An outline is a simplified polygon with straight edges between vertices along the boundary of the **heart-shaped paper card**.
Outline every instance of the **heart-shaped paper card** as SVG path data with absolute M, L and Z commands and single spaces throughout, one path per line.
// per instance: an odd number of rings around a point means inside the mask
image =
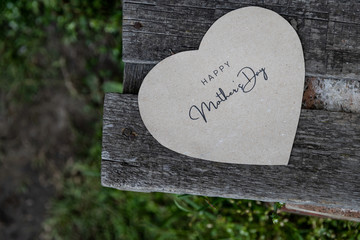
M 302 47 L 297 34 L 288 22 L 275 12 L 257 7 L 246 7 L 231 12 L 218 19 L 210 28 L 202 39 L 199 50 L 182 52 L 171 56 L 158 63 L 148 74 L 142 83 L 138 97 L 140 113 L 146 127 L 158 142 L 169 149 L 188 156 L 207 160 L 230 163 L 266 165 L 284 165 L 288 163 L 299 119 L 305 74 Z

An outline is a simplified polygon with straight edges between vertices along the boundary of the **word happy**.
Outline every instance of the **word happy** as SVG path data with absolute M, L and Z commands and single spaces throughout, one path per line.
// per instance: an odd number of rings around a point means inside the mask
M 250 93 L 255 87 L 257 82 L 257 78 L 261 73 L 264 80 L 268 80 L 268 77 L 265 71 L 264 67 L 255 72 L 252 68 L 248 67 L 243 67 L 238 73 L 236 77 L 238 81 L 237 85 L 231 90 L 225 91 L 221 88 L 219 88 L 215 95 L 217 99 L 213 101 L 205 102 L 201 102 L 200 106 L 192 105 L 189 110 L 189 116 L 191 120 L 203 119 L 206 124 L 207 122 L 207 114 L 213 110 L 217 110 L 221 104 L 226 102 L 230 98 L 234 95 L 238 93 Z
M 205 85 L 213 80 L 220 74 L 225 71 L 225 68 L 230 68 L 229 62 L 228 61 L 223 64 L 225 65 L 220 65 L 217 69 L 213 70 L 211 74 L 207 74 L 209 75 L 202 80 L 201 81 L 202 84 Z

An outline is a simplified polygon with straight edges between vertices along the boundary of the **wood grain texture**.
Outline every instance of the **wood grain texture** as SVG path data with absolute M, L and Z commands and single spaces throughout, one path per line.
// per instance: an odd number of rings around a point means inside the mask
M 124 72 L 123 93 L 128 93 L 137 94 L 140 88 L 141 84 L 143 80 L 147 74 L 155 65 L 153 64 L 147 64 L 125 63 Z
M 356 113 L 360 113 L 360 81 L 352 80 L 325 79 L 321 78 L 307 77 L 305 83 L 303 98 L 303 108 L 308 109 L 324 109 L 330 111 L 335 111 Z
M 287 19 L 297 32 L 303 45 L 307 76 L 330 78 L 351 79 L 360 80 L 360 2 L 356 0 L 345 1 L 325 0 L 316 1 L 286 0 L 263 1 L 251 0 L 246 1 L 222 0 L 213 1 L 197 0 L 139 0 L 135 1 L 129 0 L 124 0 L 123 37 L 123 58 L 126 63 L 141 63 L 154 64 L 174 53 L 197 49 L 203 36 L 211 25 L 219 18 L 225 14 L 237 8 L 248 6 L 260 6 L 275 11 Z
M 332 79 L 334 78 L 327 79 L 316 77 L 306 77 L 303 98 L 303 108 L 308 109 L 321 109 L 333 111 L 340 111 L 356 113 L 360 113 L 360 81 L 358 80 Z M 146 75 L 155 65 L 153 64 L 125 63 L 125 74 L 124 93 L 137 94 L 140 88 L 142 82 Z
M 152 137 L 143 124 L 139 113 L 136 95 L 124 95 L 112 93 L 108 93 L 105 98 L 104 111 L 102 164 L 102 182 L 104 186 L 125 190 L 147 192 L 187 193 L 191 194 L 266 201 L 278 201 L 283 202 L 345 208 L 360 210 L 360 114 L 354 114 L 313 110 L 302 110 L 299 124 L 290 160 L 288 166 L 262 166 L 229 164 L 212 162 L 188 157 L 174 152 L 162 146 Z
M 147 74 L 155 65 L 155 64 L 132 63 L 131 63 L 123 63 L 125 64 L 124 71 L 124 79 L 123 86 L 124 84 L 123 93 L 128 94 L 138 94 L 142 82 Z

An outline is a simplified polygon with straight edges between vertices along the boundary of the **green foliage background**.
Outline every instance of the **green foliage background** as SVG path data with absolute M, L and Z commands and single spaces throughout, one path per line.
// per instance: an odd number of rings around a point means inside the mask
M 198 196 L 124 192 L 106 188 L 100 186 L 101 129 L 102 125 L 101 115 L 104 92 L 122 92 L 122 79 L 120 74 L 123 67 L 121 60 L 121 22 L 122 16 L 121 1 L 106 1 L 96 0 L 92 1 L 21 0 L 23 1 L 0 1 L 1 16 L 0 21 L 0 85 L 6 91 L 6 100 L 19 104 L 32 101 L 38 90 L 69 77 L 72 96 L 86 101 L 88 111 L 96 113 L 96 119 L 87 130 L 74 128 L 77 138 L 77 150 L 75 164 L 66 167 L 58 194 L 54 200 L 48 218 L 44 223 L 44 237 L 50 239 L 355 239 L 360 240 L 359 224 L 350 222 L 299 216 L 281 213 L 277 215 L 271 206 L 256 201 L 214 198 Z M 63 49 L 82 49 L 78 55 L 84 63 L 84 68 L 81 74 L 73 72 L 64 73 L 64 69 L 73 63 L 62 54 Z M 107 59 L 109 64 L 102 64 L 100 59 Z

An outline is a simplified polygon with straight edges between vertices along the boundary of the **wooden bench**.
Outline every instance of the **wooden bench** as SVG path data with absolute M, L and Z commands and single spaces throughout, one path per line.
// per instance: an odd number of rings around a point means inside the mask
M 227 0 L 210 1 L 204 0 L 139 0 L 135 1 L 123 0 L 123 59 L 125 63 L 124 84 L 124 94 L 109 93 L 105 95 L 103 127 L 102 176 L 103 186 L 132 191 L 151 192 L 183 193 L 231 198 L 271 201 L 318 206 L 324 208 L 341 208 L 349 211 L 360 210 L 360 37 L 360 3 L 356 1 L 339 2 L 335 1 L 254 1 L 250 0 L 245 3 Z M 298 33 L 303 45 L 306 67 L 306 82 L 304 91 L 303 108 L 290 160 L 288 166 L 265 166 L 241 165 L 210 162 L 181 155 L 163 147 L 147 131 L 140 117 L 136 95 L 143 79 L 156 63 L 174 53 L 189 50 L 197 49 L 202 37 L 213 22 L 228 12 L 238 8 L 252 5 L 260 6 L 277 12 L 290 22 Z

